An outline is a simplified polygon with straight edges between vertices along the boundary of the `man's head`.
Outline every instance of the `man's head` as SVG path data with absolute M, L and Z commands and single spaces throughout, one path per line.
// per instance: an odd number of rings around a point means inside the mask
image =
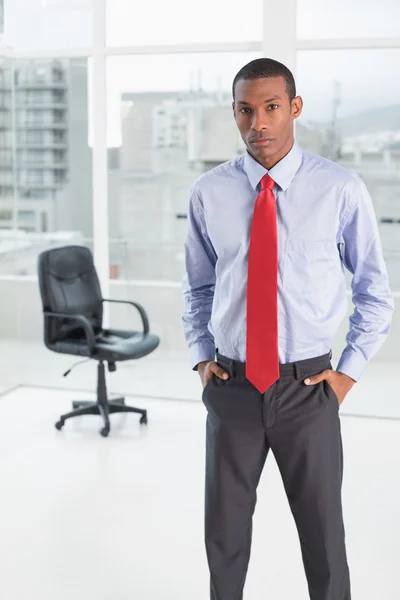
M 283 64 L 268 58 L 260 58 L 252 61 L 243 67 L 236 75 L 233 82 L 233 108 L 235 119 L 243 140 L 249 152 L 260 164 L 269 169 L 288 153 L 293 143 L 294 135 L 294 121 L 301 113 L 303 103 L 301 97 L 297 96 L 295 82 L 291 71 Z

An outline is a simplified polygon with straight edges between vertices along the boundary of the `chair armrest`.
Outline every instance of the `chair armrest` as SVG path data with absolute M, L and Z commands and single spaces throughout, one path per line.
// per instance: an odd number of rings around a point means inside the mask
M 143 333 L 145 334 L 149 333 L 149 323 L 147 315 L 145 310 L 140 304 L 130 301 L 124 300 L 106 299 L 101 300 L 104 302 L 116 303 L 127 304 L 131 305 L 136 308 L 139 312 L 140 313 L 143 325 Z
M 88 347 L 90 354 L 92 354 L 96 343 L 95 338 L 95 334 L 92 325 L 90 321 L 86 316 L 82 315 L 76 315 L 43 311 L 44 317 L 68 319 L 77 321 L 81 324 L 84 331 Z

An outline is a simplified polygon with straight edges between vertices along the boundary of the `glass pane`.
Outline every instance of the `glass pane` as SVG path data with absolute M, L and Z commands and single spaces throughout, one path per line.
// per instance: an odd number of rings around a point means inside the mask
M 51 245 L 62 245 L 72 243 L 85 243 L 92 235 L 92 191 L 91 150 L 88 144 L 88 92 L 87 61 L 83 59 L 45 59 L 41 60 L 7 60 L 0 63 L 0 275 L 36 275 L 36 262 L 39 252 Z
M 108 99 L 108 143 L 110 147 L 109 176 L 109 202 L 112 278 L 180 281 L 183 273 L 183 246 L 186 229 L 186 213 L 190 186 L 201 173 L 231 158 L 244 149 L 232 115 L 232 81 L 238 70 L 256 56 L 250 53 L 234 54 L 212 54 L 112 57 L 108 59 L 107 77 Z
M 170 44 L 206 42 L 228 42 L 257 41 L 262 39 L 262 0 L 253 0 L 251 6 L 251 17 L 243 3 L 236 0 L 204 0 L 200 2 L 190 2 L 183 0 L 152 0 L 138 4 L 129 0 L 107 0 L 107 43 L 111 46 Z M 153 76 L 158 77 L 159 73 L 157 70 Z
M 356 50 L 352 51 L 310 51 L 298 53 L 297 88 L 304 101 L 304 111 L 298 123 L 296 136 L 304 148 L 333 159 L 358 174 L 364 179 L 373 200 L 379 224 L 383 247 L 392 287 L 400 291 L 400 118 L 398 108 L 400 93 L 400 81 L 392 76 L 400 60 L 400 50 Z
M 370 37 L 394 37 L 400 35 L 400 2 L 396 0 L 382 0 L 378 2 L 374 0 L 297 0 L 297 38 L 302 39 L 347 38 Z
M 4 26 L 3 45 L 23 49 L 34 49 L 84 47 L 92 44 L 92 0 L 4 0 Z

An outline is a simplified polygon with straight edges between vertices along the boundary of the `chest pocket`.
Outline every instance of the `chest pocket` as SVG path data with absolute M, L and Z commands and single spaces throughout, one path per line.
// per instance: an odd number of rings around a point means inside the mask
M 284 288 L 292 293 L 312 298 L 321 298 L 328 294 L 330 294 L 338 283 L 338 276 L 340 272 L 340 256 L 335 242 L 331 240 L 290 240 L 288 241 L 283 271 L 283 282 Z

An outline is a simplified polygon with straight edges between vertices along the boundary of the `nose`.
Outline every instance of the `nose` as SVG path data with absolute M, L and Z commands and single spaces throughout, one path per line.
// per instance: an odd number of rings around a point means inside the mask
M 265 111 L 258 111 L 253 113 L 252 124 L 251 122 L 251 127 L 253 130 L 258 132 L 263 130 L 266 129 L 266 118 Z

